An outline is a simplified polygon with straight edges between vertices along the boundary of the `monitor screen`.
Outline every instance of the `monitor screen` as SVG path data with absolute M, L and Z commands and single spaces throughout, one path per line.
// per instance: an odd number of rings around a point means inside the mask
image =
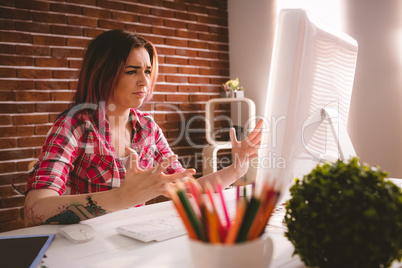
M 311 171 L 318 163 L 328 161 L 332 162 L 340 158 L 348 159 L 356 154 L 346 129 L 347 125 L 357 58 L 357 42 L 349 36 L 323 23 L 312 15 L 301 9 L 286 9 L 279 12 L 274 42 L 265 111 L 264 115 L 265 125 L 262 146 L 260 153 L 257 181 L 270 179 L 274 179 L 286 189 L 293 183 L 295 177 L 301 177 Z

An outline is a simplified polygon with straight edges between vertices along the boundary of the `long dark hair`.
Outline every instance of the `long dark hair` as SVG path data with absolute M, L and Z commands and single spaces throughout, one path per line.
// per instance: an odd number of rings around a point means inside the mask
M 124 68 L 127 59 L 130 53 L 133 48 L 144 47 L 149 53 L 151 64 L 151 77 L 148 89 L 146 101 L 151 99 L 158 73 L 158 62 L 156 50 L 153 44 L 138 35 L 134 33 L 122 30 L 111 30 L 101 34 L 91 41 L 86 51 L 80 73 L 76 92 L 73 100 L 72 107 L 78 105 L 93 104 L 97 105 L 102 102 L 107 102 L 114 90 L 118 79 Z

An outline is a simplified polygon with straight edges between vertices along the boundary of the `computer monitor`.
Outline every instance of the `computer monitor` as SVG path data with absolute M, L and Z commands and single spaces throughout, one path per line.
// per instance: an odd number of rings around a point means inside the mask
M 309 173 L 318 163 L 328 161 L 333 162 L 340 158 L 345 160 L 356 155 L 346 129 L 347 125 L 357 58 L 357 42 L 349 36 L 323 23 L 311 14 L 301 9 L 285 9 L 279 12 L 273 50 L 264 118 L 266 123 L 264 130 L 262 146 L 258 163 L 257 182 L 262 180 L 275 179 L 286 191 L 293 182 L 295 177 L 301 177 Z

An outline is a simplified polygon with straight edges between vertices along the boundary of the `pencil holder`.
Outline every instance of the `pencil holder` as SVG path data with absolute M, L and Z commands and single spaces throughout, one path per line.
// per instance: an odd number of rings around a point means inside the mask
M 200 240 L 189 239 L 189 246 L 191 258 L 191 263 L 193 268 L 217 268 L 228 267 L 235 268 L 237 267 L 242 268 L 247 267 L 260 268 L 261 267 L 268 268 L 271 262 L 273 250 L 273 244 L 271 239 L 267 234 L 253 240 L 240 243 L 230 244 L 217 244 L 199 241 Z

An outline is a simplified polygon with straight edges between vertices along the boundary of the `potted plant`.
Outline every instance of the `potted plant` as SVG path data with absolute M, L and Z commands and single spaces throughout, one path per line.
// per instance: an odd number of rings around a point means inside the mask
M 388 174 L 377 168 L 359 164 L 358 159 L 354 158 L 345 163 L 339 160 L 335 163 L 319 165 L 301 180 L 297 178 L 294 185 L 290 189 L 291 197 L 285 205 L 286 211 L 285 219 L 288 229 L 285 235 L 295 247 L 294 254 L 298 254 L 303 262 L 310 267 L 343 267 L 389 267 L 393 261 L 402 259 L 402 193 L 400 188 L 390 181 L 384 179 Z
M 222 83 L 223 88 L 222 97 L 226 97 L 235 98 L 244 97 L 244 89 L 241 85 L 240 87 L 239 79 L 237 78 L 233 80 L 229 80 L 223 84 Z

